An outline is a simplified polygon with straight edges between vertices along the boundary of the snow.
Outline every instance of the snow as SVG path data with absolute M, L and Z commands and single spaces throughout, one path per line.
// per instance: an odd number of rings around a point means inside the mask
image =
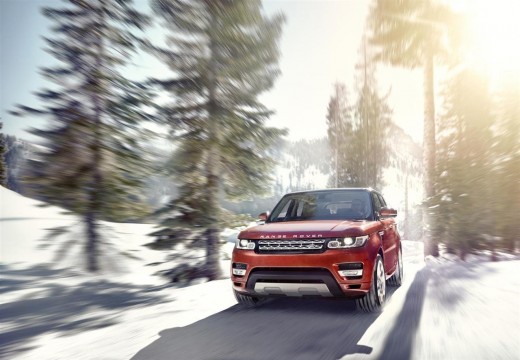
M 83 225 L 78 217 L 54 206 L 41 207 L 44 203 L 24 197 L 1 187 L 0 197 L 1 201 L 0 212 L 1 225 L 0 232 L 0 260 L 11 268 L 21 269 L 38 264 L 43 264 L 50 269 L 59 269 L 72 267 L 83 260 Z M 101 267 L 112 276 L 116 274 L 121 280 L 124 278 L 154 280 L 155 276 L 145 276 L 142 271 L 133 272 L 129 270 L 141 265 L 164 260 L 164 254 L 156 251 L 146 249 L 141 246 L 144 241 L 149 242 L 153 239 L 145 236 L 154 230 L 154 224 L 114 224 L 103 222 L 99 225 L 103 234 L 102 245 L 104 250 L 101 259 Z M 67 232 L 60 234 L 54 233 L 53 229 L 63 229 Z M 119 260 L 114 262 L 114 256 Z
M 383 313 L 360 340 L 360 344 L 373 348 L 374 352 L 368 356 L 345 356 L 341 360 L 354 359 L 466 359 L 518 359 L 520 355 L 520 303 L 518 299 L 520 282 L 517 275 L 520 263 L 517 259 L 513 261 L 489 262 L 489 255 L 475 256 L 472 262 L 462 262 L 449 257 L 442 257 L 435 260 L 429 260 L 427 266 L 421 266 L 411 269 L 409 264 L 406 273 L 405 283 L 391 295 Z
M 0 188 L 0 358 L 13 359 L 322 359 L 520 359 L 520 342 L 519 261 L 517 255 L 499 254 L 500 262 L 489 262 L 490 254 L 472 255 L 463 262 L 447 254 L 440 258 L 423 261 L 421 242 L 403 241 L 405 277 L 402 287 L 390 289 L 383 313 L 368 314 L 357 311 L 352 301 L 316 299 L 275 299 L 256 309 L 243 309 L 236 305 L 228 279 L 181 287 L 170 284 L 153 274 L 159 267 L 146 264 L 163 261 L 167 254 L 141 246 L 152 240 L 146 235 L 154 229 L 152 224 L 119 224 L 103 223 L 105 247 L 111 249 L 103 261 L 105 271 L 91 276 L 75 265 L 81 254 L 81 226 L 76 218 L 55 207 L 39 207 L 40 203 Z M 49 228 L 72 225 L 72 232 L 49 239 Z M 228 229 L 221 235 L 228 240 L 224 252 L 230 254 L 237 231 Z M 227 274 L 230 260 L 223 260 L 222 265 Z

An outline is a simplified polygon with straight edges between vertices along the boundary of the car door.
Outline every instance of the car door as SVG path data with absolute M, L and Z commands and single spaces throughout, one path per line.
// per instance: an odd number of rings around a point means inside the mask
M 385 219 L 380 217 L 380 209 L 386 205 L 383 198 L 377 193 L 372 193 L 374 208 L 376 219 L 380 221 L 383 225 L 382 229 L 378 233 L 381 239 L 384 257 L 384 262 L 385 272 L 389 273 L 394 269 L 396 262 L 397 258 L 396 243 L 394 224 L 394 218 L 387 218 Z

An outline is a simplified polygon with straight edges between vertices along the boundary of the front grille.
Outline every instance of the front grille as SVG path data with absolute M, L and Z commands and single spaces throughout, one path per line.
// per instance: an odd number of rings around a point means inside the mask
M 315 253 L 321 253 L 325 251 L 326 239 L 302 239 L 300 240 L 258 240 L 258 246 L 254 248 L 256 253 L 264 254 L 269 253 L 292 253 L 290 254 L 298 253 L 302 254 Z

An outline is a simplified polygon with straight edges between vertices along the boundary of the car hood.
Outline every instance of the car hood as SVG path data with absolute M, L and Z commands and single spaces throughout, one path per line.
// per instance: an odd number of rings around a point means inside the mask
M 274 223 L 268 223 L 252 227 L 242 231 L 238 237 L 244 239 L 277 239 L 316 238 L 358 236 L 367 235 L 378 230 L 382 223 L 376 221 L 352 221 L 330 220 L 313 220 L 311 221 L 294 221 Z

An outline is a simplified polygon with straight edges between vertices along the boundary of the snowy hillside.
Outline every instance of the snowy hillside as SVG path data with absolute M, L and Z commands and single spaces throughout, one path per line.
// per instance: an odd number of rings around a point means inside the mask
M 275 180 L 274 189 L 275 194 L 279 196 L 292 191 L 326 188 L 330 177 L 330 152 L 327 138 L 319 138 L 321 139 L 290 141 L 285 143 L 283 148 L 279 150 L 280 154 L 276 157 L 278 164 L 274 171 L 274 176 Z
M 61 209 L 53 206 L 42 207 L 43 203 L 38 201 L 26 198 L 0 186 L 0 218 L 2 219 L 0 232 L 1 248 L 1 260 L 3 264 L 17 268 L 21 268 L 28 265 L 41 264 L 53 269 L 72 268 L 79 272 L 83 269 L 84 231 L 83 225 L 78 217 L 67 213 Z M 129 279 L 150 282 L 157 281 L 156 277 L 151 275 L 153 271 L 142 268 L 144 264 L 162 261 L 164 257 L 163 253 L 147 249 L 141 245 L 150 239 L 145 235 L 153 231 L 153 225 L 145 224 L 115 224 L 102 222 L 101 266 L 104 272 L 122 279 Z
M 0 186 L 0 225 L 0 258 L 3 264 L 19 268 L 30 265 L 42 264 L 53 269 L 72 268 L 80 274 L 84 268 L 84 228 L 79 218 L 55 206 L 42 207 L 42 202 L 27 198 Z M 101 276 L 108 275 L 122 281 L 140 282 L 148 284 L 162 284 L 164 280 L 152 274 L 160 270 L 171 267 L 172 262 L 165 262 L 167 256 L 166 252 L 149 249 L 143 245 L 156 239 L 147 235 L 156 230 L 155 224 L 137 224 L 100 222 L 102 242 L 100 246 Z M 223 269 L 229 265 L 228 257 L 232 248 L 232 243 L 223 246 Z M 227 239 L 236 236 L 237 230 L 227 229 L 223 234 Z
M 270 359 L 517 359 L 520 352 L 520 309 L 518 301 L 520 281 L 517 275 L 520 263 L 515 256 L 504 256 L 501 262 L 487 262 L 488 256 L 473 256 L 466 264 L 449 257 L 423 263 L 421 243 L 404 241 L 405 280 L 402 286 L 389 292 L 386 306 L 381 314 L 365 314 L 356 310 L 353 302 L 343 300 L 275 299 L 256 309 L 241 309 L 235 302 L 228 279 L 177 288 L 150 275 L 154 270 L 146 264 L 161 258 L 162 253 L 140 246 L 149 241 L 146 235 L 151 225 L 131 224 L 104 224 L 112 229 L 106 239 L 110 246 L 112 270 L 93 276 L 71 267 L 75 255 L 68 253 L 55 262 L 56 248 L 78 240 L 77 232 L 46 242 L 47 229 L 78 222 L 74 216 L 60 214 L 60 209 L 34 207 L 39 203 L 0 188 L 0 269 L 0 359 L 190 359 Z

